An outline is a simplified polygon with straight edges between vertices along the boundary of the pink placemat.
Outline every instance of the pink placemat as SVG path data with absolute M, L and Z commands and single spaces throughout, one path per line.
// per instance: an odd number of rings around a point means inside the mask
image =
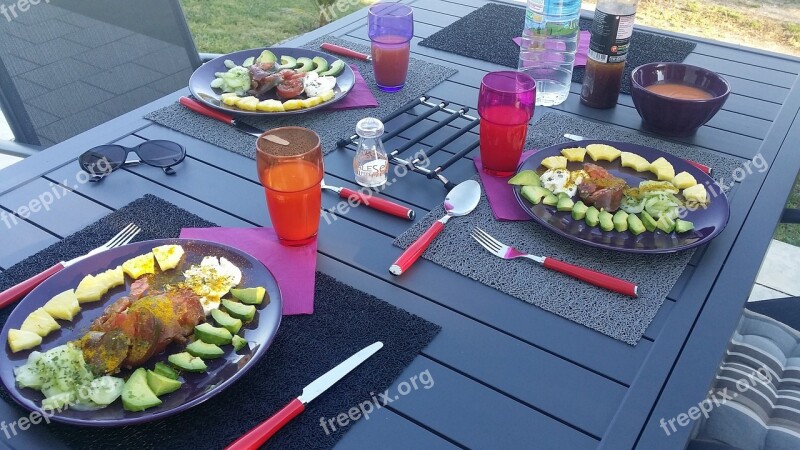
M 494 218 L 499 221 L 521 221 L 532 220 L 530 216 L 526 213 L 518 203 L 513 193 L 513 187 L 507 183 L 510 177 L 496 177 L 488 174 L 483 171 L 482 161 L 480 157 L 475 157 L 474 163 L 478 172 L 493 214 Z M 520 161 L 524 161 L 536 151 L 530 150 L 522 153 Z
M 576 53 L 575 58 L 574 66 L 577 67 L 586 65 L 587 58 L 590 41 L 590 31 L 580 31 L 578 38 L 578 48 Z M 518 46 L 521 45 L 521 37 L 518 37 L 513 39 L 513 40 Z M 559 42 L 555 43 L 564 45 L 560 42 Z
M 181 238 L 200 239 L 231 246 L 253 256 L 264 264 L 275 277 L 281 292 L 283 307 L 283 315 L 312 314 L 314 310 L 314 295 L 317 241 L 300 247 L 288 247 L 280 244 L 272 228 L 263 227 L 261 228 L 183 228 L 180 235 Z
M 353 87 L 349 93 L 341 100 L 329 106 L 326 110 L 345 110 L 361 108 L 374 108 L 378 106 L 377 100 L 358 69 L 356 65 L 350 65 L 355 75 L 355 82 Z

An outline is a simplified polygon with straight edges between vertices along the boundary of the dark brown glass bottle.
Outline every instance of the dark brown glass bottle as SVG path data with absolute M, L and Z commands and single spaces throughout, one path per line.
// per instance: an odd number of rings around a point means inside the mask
M 610 108 L 616 106 L 633 29 L 634 17 L 639 0 L 599 0 L 596 6 L 586 67 L 581 93 L 581 102 L 591 107 L 598 108 Z

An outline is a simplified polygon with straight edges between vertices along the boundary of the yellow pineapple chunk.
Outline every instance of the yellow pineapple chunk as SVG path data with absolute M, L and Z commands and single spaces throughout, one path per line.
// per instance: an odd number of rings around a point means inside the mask
M 95 276 L 95 280 L 100 284 L 105 286 L 106 292 L 113 288 L 124 284 L 124 273 L 121 266 L 116 267 L 118 268 L 108 270 Z
M 683 195 L 685 199 L 688 203 L 692 203 L 700 205 L 704 205 L 708 204 L 710 200 L 708 196 L 708 192 L 702 184 L 696 184 L 690 187 L 683 190 Z
M 622 167 L 628 167 L 633 169 L 638 172 L 647 171 L 650 167 L 651 164 L 643 157 L 637 154 L 629 152 L 621 152 L 621 163 Z
M 75 291 L 75 294 L 80 304 L 97 301 L 109 290 L 106 283 L 101 277 L 100 279 L 90 274 L 82 279 Z
M 221 100 L 225 105 L 232 106 L 236 106 L 237 102 L 239 101 L 240 97 L 234 93 L 226 93 L 221 95 Z
M 329 90 L 319 95 L 319 96 L 322 100 L 324 102 L 331 100 L 335 96 L 335 92 L 333 90 Z
M 153 251 L 146 254 L 138 256 L 122 263 L 122 268 L 125 273 L 133 279 L 137 279 L 146 274 L 155 274 L 155 264 Z
M 541 165 L 542 165 L 549 169 L 566 169 L 567 165 L 567 158 L 563 156 L 551 156 L 542 160 Z
M 54 318 L 64 320 L 71 321 L 74 317 L 81 309 L 79 302 L 74 290 L 70 289 L 57 295 L 47 302 L 43 307 L 44 311 Z
M 304 100 L 296 99 L 291 99 L 293 100 L 288 100 L 283 103 L 284 110 L 288 111 L 301 109 L 305 107 L 305 103 Z
M 272 99 L 268 99 L 270 100 L 265 100 L 260 102 L 257 107 L 258 111 L 273 112 L 280 112 L 284 111 L 283 103 L 278 100 Z
M 41 344 L 43 337 L 33 332 L 14 329 L 10 329 L 8 333 L 8 343 L 11 351 L 15 353 L 24 350 L 33 348 Z
M 620 155 L 621 151 L 611 146 L 603 144 L 589 144 L 586 148 L 588 153 L 593 160 L 598 161 L 604 160 L 605 161 L 613 161 L 617 159 Z
M 672 181 L 675 177 L 675 173 L 673 168 L 670 164 L 668 167 L 664 166 L 658 168 L 656 173 L 658 180 L 663 181 Z
M 236 102 L 236 106 L 241 109 L 247 111 L 257 111 L 258 105 L 260 103 L 258 98 L 252 96 L 241 98 Z
M 586 152 L 586 148 L 580 147 L 573 148 L 566 148 L 561 150 L 562 155 L 567 158 L 567 161 L 576 162 L 583 162 L 585 157 Z
M 26 331 L 34 333 L 42 337 L 46 336 L 50 333 L 61 328 L 59 324 L 42 308 L 39 308 L 28 315 L 28 317 L 23 322 L 20 328 L 21 331 Z
M 676 175 L 672 182 L 677 188 L 681 189 L 685 189 L 693 186 L 697 184 L 696 179 L 689 173 L 684 171 Z
M 316 106 L 324 102 L 320 96 L 312 96 L 314 97 L 310 97 L 303 101 L 306 108 L 312 108 L 310 107 Z
M 181 259 L 184 254 L 184 249 L 179 245 L 164 245 L 154 248 L 153 249 L 153 254 L 159 266 L 162 271 L 173 269 L 179 264 Z

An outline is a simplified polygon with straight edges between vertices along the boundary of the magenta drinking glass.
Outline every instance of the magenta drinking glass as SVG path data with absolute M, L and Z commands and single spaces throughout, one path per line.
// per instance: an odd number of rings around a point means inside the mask
M 481 119 L 480 126 L 480 154 L 484 171 L 490 175 L 505 177 L 513 175 L 519 162 L 522 150 L 526 140 L 528 124 L 533 115 L 536 93 L 536 84 L 533 78 L 526 73 L 514 71 L 490 72 L 482 78 L 478 102 L 478 111 Z
M 368 17 L 369 29 L 368 33 L 371 41 L 371 52 L 376 83 L 379 89 L 388 92 L 399 91 L 404 85 L 406 80 L 410 55 L 410 42 L 413 35 L 413 15 L 412 10 L 409 6 L 398 3 L 378 3 L 369 8 Z

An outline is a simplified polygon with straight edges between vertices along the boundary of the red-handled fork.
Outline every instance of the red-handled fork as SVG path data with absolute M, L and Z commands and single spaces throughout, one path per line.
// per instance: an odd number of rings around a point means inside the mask
M 546 268 L 560 272 L 593 285 L 635 298 L 638 294 L 638 287 L 634 284 L 618 278 L 588 269 L 563 262 L 554 258 L 531 255 L 520 251 L 499 241 L 480 228 L 475 228 L 470 234 L 481 246 L 494 255 L 504 259 L 526 258 L 538 262 Z
M 65 262 L 60 262 L 48 269 L 0 293 L 0 309 L 26 295 L 37 286 L 49 278 L 63 269 L 72 265 L 88 257 L 106 250 L 124 245 L 130 242 L 141 230 L 137 225 L 131 223 L 107 242 L 86 254 Z

